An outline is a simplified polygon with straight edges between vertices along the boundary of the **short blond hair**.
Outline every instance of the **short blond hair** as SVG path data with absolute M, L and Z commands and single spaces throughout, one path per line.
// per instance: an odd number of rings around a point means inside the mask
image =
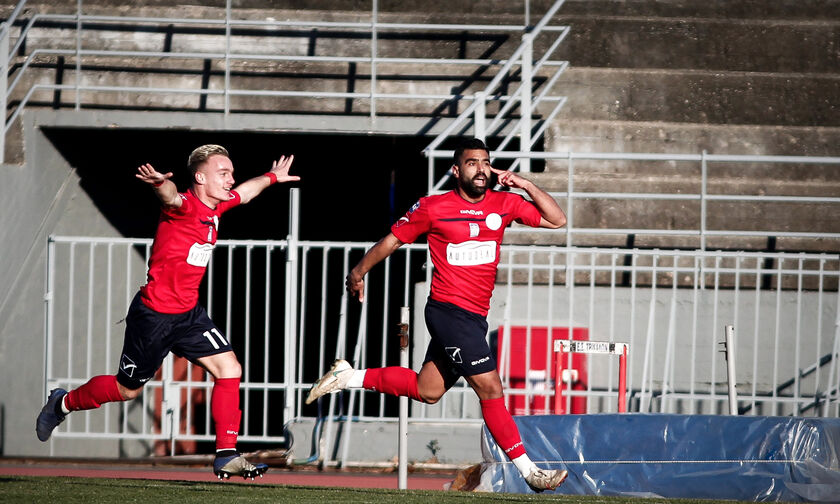
M 206 144 L 194 149 L 189 156 L 188 161 L 188 165 L 190 172 L 194 175 L 197 171 L 199 166 L 208 160 L 212 155 L 222 155 L 229 158 L 229 152 L 222 146 L 213 144 Z

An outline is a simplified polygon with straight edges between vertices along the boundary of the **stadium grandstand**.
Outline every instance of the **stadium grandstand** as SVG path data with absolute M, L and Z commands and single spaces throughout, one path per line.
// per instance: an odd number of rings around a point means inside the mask
M 359 306 L 343 293 L 344 275 L 419 197 L 451 190 L 452 149 L 464 137 L 486 138 L 495 166 L 515 171 L 550 192 L 567 214 L 568 224 L 558 231 L 514 225 L 507 231 L 488 319 L 490 347 L 496 351 L 509 411 L 521 416 L 638 413 L 836 419 L 840 414 L 840 65 L 840 0 L 660 0 L 518 0 L 405 2 L 397 0 L 137 0 L 80 0 L 73 2 L 24 1 L 0 5 L 0 93 L 7 107 L 0 139 L 0 210 L 0 456 L 148 457 L 210 453 L 213 439 L 209 395 L 212 380 L 200 368 L 171 355 L 139 399 L 69 416 L 46 444 L 36 441 L 32 423 L 50 388 L 78 386 L 93 374 L 114 373 L 120 356 L 126 308 L 145 277 L 159 204 L 133 173 L 146 161 L 174 172 L 178 187 L 187 187 L 186 159 L 192 149 L 207 142 L 227 146 L 241 180 L 264 173 L 279 156 L 293 154 L 299 181 L 225 217 L 199 300 L 228 336 L 243 366 L 241 442 L 247 450 L 282 450 L 288 463 L 341 467 L 393 467 L 398 454 L 399 400 L 364 391 L 337 393 L 309 406 L 303 403 L 310 385 L 340 356 L 368 368 L 400 363 L 399 326 L 402 306 L 411 308 L 409 366 L 419 370 L 429 339 L 422 314 L 432 272 L 425 243 L 406 245 L 369 275 L 367 299 Z M 409 406 L 407 461 L 413 465 L 458 468 L 483 461 L 479 401 L 463 379 L 438 404 Z M 555 340 L 626 344 L 626 365 L 611 356 L 563 351 Z

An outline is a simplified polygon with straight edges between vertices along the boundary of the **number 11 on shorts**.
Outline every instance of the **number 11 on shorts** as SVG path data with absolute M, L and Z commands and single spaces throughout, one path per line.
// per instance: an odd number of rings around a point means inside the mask
M 209 331 L 205 331 L 203 334 L 210 342 L 213 345 L 214 349 L 219 349 L 220 347 L 211 333 L 212 332 L 224 346 L 228 345 L 227 341 L 226 341 L 217 328 L 213 328 L 213 329 Z

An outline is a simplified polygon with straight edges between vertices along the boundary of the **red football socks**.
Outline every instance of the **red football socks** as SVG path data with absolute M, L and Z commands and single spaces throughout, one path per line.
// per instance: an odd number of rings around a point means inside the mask
M 417 381 L 418 377 L 417 373 L 410 369 L 398 366 L 381 368 L 370 368 L 366 370 L 363 385 L 365 389 L 372 390 L 391 395 L 398 396 L 405 396 L 418 401 L 423 402 L 419 394 Z
M 211 398 L 211 414 L 216 428 L 216 450 L 235 449 L 240 425 L 241 413 L 239 406 L 239 394 L 240 378 L 219 378 L 215 380 Z
M 101 375 L 92 378 L 86 383 L 76 389 L 70 391 L 65 398 L 65 404 L 70 411 L 87 410 L 98 408 L 103 403 L 120 401 L 124 400 L 121 395 L 117 386 L 116 375 Z
M 504 397 L 480 401 L 483 417 L 488 429 L 497 443 L 511 460 L 526 453 L 520 437 L 518 429 L 510 414 L 506 408 L 504 402 Z

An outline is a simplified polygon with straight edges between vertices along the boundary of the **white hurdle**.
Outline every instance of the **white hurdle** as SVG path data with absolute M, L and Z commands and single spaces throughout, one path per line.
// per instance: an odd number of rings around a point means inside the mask
M 626 364 L 629 347 L 628 343 L 601 342 L 581 340 L 555 340 L 554 345 L 554 352 L 598 354 L 610 354 L 619 356 L 618 413 L 626 413 Z M 560 414 L 563 384 L 562 375 L 562 356 L 558 355 L 555 361 L 555 393 L 554 410 L 555 414 Z

